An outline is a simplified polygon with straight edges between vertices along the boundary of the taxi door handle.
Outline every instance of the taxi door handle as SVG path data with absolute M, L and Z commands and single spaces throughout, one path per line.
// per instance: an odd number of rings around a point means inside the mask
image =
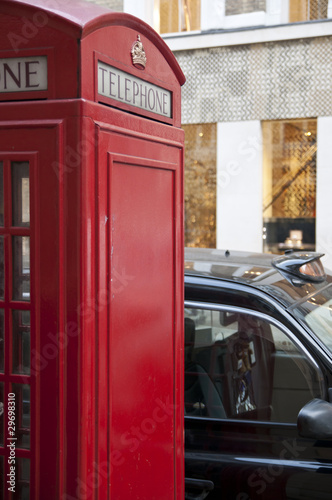
M 199 479 L 185 478 L 185 487 L 187 491 L 187 488 L 191 490 L 191 492 L 185 492 L 185 500 L 204 500 L 207 496 L 214 488 L 214 484 L 212 481 L 208 480 Z M 197 493 L 194 491 L 197 490 Z

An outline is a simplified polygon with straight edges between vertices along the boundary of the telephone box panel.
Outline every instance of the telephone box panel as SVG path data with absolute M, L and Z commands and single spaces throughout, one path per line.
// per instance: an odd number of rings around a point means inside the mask
M 171 369 L 177 347 L 175 324 L 176 305 L 176 273 L 168 271 L 175 268 L 176 245 L 174 235 L 178 229 L 174 219 L 180 200 L 176 187 L 180 157 L 180 149 L 155 142 L 154 138 L 145 139 L 105 129 L 99 130 L 99 153 L 105 155 L 100 161 L 100 172 L 104 177 L 102 184 L 108 185 L 107 221 L 108 265 L 112 278 L 109 353 L 110 427 L 114 433 L 112 456 L 117 457 L 116 475 L 110 489 L 115 498 L 125 491 L 125 498 L 131 498 L 132 484 L 144 484 L 147 499 L 158 493 L 158 497 L 172 498 L 176 494 L 174 473 L 176 464 L 176 428 L 174 395 L 175 375 Z M 123 154 L 129 147 L 136 155 Z M 130 482 L 125 481 L 128 473 L 131 478 Z M 163 466 L 155 468 L 156 463 Z
M 0 484 L 1 498 L 68 500 L 83 498 L 135 500 L 139 498 L 182 499 L 184 495 L 183 428 L 183 134 L 180 128 L 180 88 L 185 80 L 176 60 L 160 37 L 148 26 L 132 16 L 116 13 L 80 0 L 53 2 L 38 0 L 3 0 L 0 4 L 0 404 L 0 477 L 8 479 Z
M 113 310 L 110 327 L 110 398 L 111 402 L 110 427 L 114 435 L 111 453 L 117 451 L 122 457 L 123 465 L 118 467 L 111 489 L 115 497 L 131 497 L 132 484 L 143 484 L 148 498 L 166 491 L 169 497 L 174 497 L 174 467 L 175 463 L 174 448 L 168 437 L 174 436 L 173 373 L 169 371 L 174 355 L 174 330 L 173 325 L 174 301 L 173 277 L 167 271 L 173 264 L 173 206 L 174 187 L 172 171 L 147 161 L 131 160 L 127 157 L 114 157 L 110 170 L 111 208 L 110 212 L 111 240 L 110 268 L 113 279 L 110 290 Z M 154 461 L 162 462 L 164 466 L 154 470 Z M 157 188 L 163 184 L 162 196 Z M 121 192 L 116 186 L 125 186 Z M 128 198 L 134 203 L 128 207 Z M 147 247 L 148 241 L 153 243 Z M 126 481 L 129 473 L 130 481 Z M 136 467 L 141 462 L 141 467 Z

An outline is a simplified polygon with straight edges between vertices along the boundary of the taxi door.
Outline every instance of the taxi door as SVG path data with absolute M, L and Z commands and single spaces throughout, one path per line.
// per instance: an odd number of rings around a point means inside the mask
M 185 306 L 185 432 L 186 454 L 186 486 L 187 498 L 195 498 L 247 500 L 329 499 L 332 489 L 331 442 L 300 437 L 297 426 L 297 416 L 302 407 L 315 398 L 325 398 L 327 393 L 323 380 L 331 376 L 301 340 L 301 332 L 295 331 L 293 327 L 263 313 L 242 307 L 220 305 L 206 297 L 206 301 L 191 300 L 189 286 Z

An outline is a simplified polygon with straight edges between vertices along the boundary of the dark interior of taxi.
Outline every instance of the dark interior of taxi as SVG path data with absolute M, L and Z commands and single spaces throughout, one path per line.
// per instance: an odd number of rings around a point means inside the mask
M 236 327 L 236 331 L 226 336 L 219 333 L 217 339 L 213 339 L 213 327 L 207 323 L 202 324 L 187 315 L 185 320 L 185 415 L 224 419 L 228 418 L 284 422 L 295 422 L 299 411 L 310 399 L 320 395 L 319 381 L 307 360 L 297 348 L 282 332 L 272 333 L 273 326 L 267 321 L 245 314 L 229 314 L 219 311 L 220 329 L 231 324 Z

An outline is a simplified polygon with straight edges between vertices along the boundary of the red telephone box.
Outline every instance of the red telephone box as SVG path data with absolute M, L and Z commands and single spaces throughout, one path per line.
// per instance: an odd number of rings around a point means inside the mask
M 153 30 L 138 19 L 77 0 L 1 0 L 0 7 L 0 396 L 0 458 L 1 496 L 6 499 L 124 499 L 183 499 L 183 433 L 182 376 L 183 286 L 183 133 L 180 127 L 180 89 L 185 79 L 172 53 Z

